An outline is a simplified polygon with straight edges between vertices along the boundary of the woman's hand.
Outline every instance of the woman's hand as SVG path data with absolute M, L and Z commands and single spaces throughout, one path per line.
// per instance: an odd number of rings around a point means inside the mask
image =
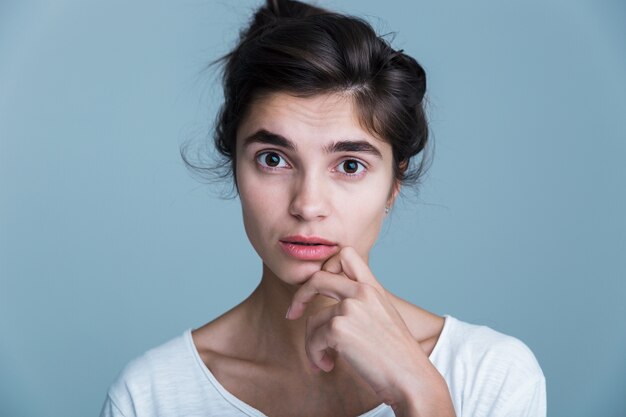
M 307 318 L 305 347 L 308 356 L 314 367 L 330 372 L 335 366 L 332 351 L 342 357 L 373 389 L 382 401 L 392 406 L 397 415 L 431 415 L 423 412 L 425 408 L 436 410 L 438 415 L 454 415 L 447 385 L 410 332 L 402 318 L 389 299 L 385 290 L 378 282 L 365 262 L 352 247 L 344 247 L 341 251 L 325 262 L 321 271 L 316 272 L 294 295 L 286 319 L 296 320 L 302 316 L 308 303 L 319 294 L 336 299 L 340 302 Z M 442 414 L 441 410 L 452 410 L 452 414 Z M 442 401 L 448 404 L 432 404 Z

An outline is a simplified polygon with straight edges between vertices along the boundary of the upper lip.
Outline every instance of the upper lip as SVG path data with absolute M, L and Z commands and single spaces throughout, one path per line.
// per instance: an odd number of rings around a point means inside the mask
M 297 243 L 318 244 L 332 246 L 338 245 L 335 243 L 327 240 L 320 237 L 314 236 L 309 236 L 296 235 L 292 236 L 287 236 L 280 239 L 282 242 L 291 243 Z

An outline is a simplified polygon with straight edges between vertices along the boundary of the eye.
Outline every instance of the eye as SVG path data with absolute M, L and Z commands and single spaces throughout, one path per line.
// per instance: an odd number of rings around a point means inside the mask
M 284 160 L 282 156 L 276 152 L 271 151 L 267 151 L 261 153 L 256 156 L 256 160 L 262 167 L 269 168 L 284 168 L 288 166 L 288 165 Z
M 340 163 L 338 167 L 339 172 L 343 173 L 349 176 L 358 176 L 365 171 L 365 166 L 360 162 L 354 159 L 347 159 Z

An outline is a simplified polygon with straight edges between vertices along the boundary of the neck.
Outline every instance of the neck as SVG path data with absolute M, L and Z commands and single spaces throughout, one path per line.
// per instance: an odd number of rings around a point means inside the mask
M 259 285 L 242 305 L 253 333 L 257 333 L 253 340 L 259 341 L 258 348 L 258 354 L 270 363 L 288 362 L 290 367 L 297 367 L 303 370 L 310 371 L 309 362 L 305 349 L 306 322 L 308 317 L 323 309 L 336 304 L 336 300 L 320 295 L 315 298 L 307 307 L 304 315 L 296 320 L 287 320 L 285 316 L 294 294 L 301 287 L 297 285 L 290 285 L 281 280 L 263 264 L 263 275 Z
M 260 283 L 248 298 L 238 306 L 239 317 L 247 323 L 245 340 L 254 342 L 254 346 L 244 347 L 255 360 L 271 365 L 289 368 L 295 371 L 311 374 L 310 362 L 305 351 L 306 322 L 308 317 L 337 303 L 334 299 L 319 295 L 309 303 L 303 316 L 296 320 L 287 320 L 285 316 L 288 307 L 291 303 L 293 296 L 300 286 L 287 284 L 276 276 L 263 264 L 263 275 Z M 428 312 L 386 291 L 386 295 L 406 323 L 412 335 L 420 344 L 427 355 L 432 351 L 443 326 L 443 318 Z

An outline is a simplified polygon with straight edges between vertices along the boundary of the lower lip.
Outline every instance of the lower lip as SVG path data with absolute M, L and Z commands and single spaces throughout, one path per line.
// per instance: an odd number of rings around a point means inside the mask
M 337 245 L 304 245 L 285 242 L 279 242 L 282 249 L 287 255 L 300 260 L 308 260 L 312 261 L 325 259 L 333 255 L 337 250 Z

